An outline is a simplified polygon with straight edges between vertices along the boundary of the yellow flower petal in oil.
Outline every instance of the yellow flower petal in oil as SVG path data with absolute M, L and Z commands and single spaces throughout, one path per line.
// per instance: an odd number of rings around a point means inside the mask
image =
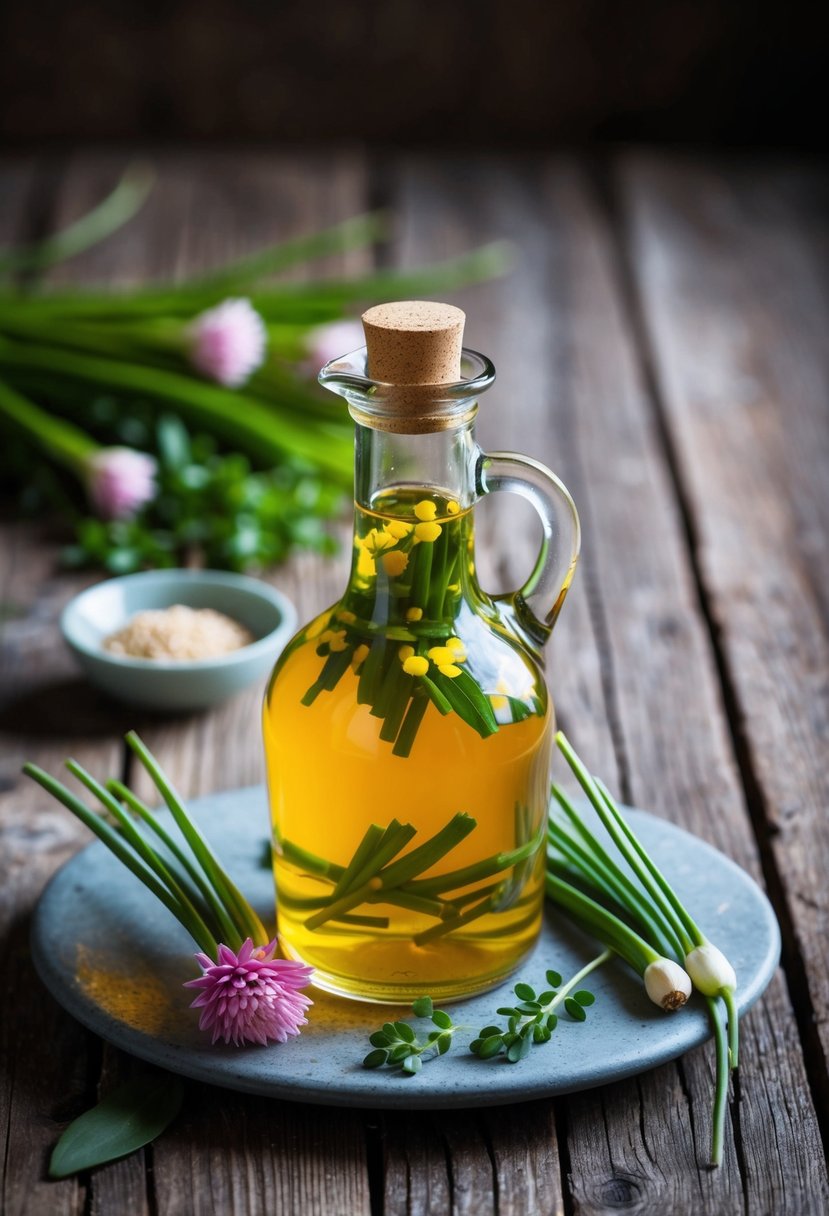
M 346 638 L 346 630 L 335 631 L 329 642 L 329 648 L 331 652 L 335 653 L 345 650 L 347 645 Z
M 372 556 L 365 548 L 361 548 L 358 558 L 357 565 L 357 575 L 363 578 L 371 578 L 375 576 L 376 572 L 375 562 Z
M 403 670 L 408 674 L 414 676 L 422 676 L 427 673 L 429 666 L 429 661 L 424 657 L 415 655 L 407 658 L 403 664 Z
M 457 515 L 460 511 L 460 507 L 459 503 L 455 500 L 448 500 L 446 507 L 448 514 L 453 515 Z
M 412 531 L 413 525 L 401 520 L 389 520 L 385 525 L 387 532 L 397 539 L 402 539 Z
M 427 652 L 428 656 L 439 668 L 441 664 L 451 664 L 454 660 L 454 655 L 452 650 L 445 646 L 438 646 L 430 648 Z
M 452 651 L 454 655 L 454 661 L 459 662 L 465 661 L 467 654 L 465 645 L 460 638 L 453 636 L 446 640 L 446 647 Z
M 387 574 L 391 577 L 396 577 L 403 573 L 408 565 L 409 558 L 407 554 L 399 550 L 395 550 L 391 552 L 383 554 L 381 558 L 382 563 Z
M 398 653 L 401 662 L 404 663 L 414 655 L 414 648 L 410 645 L 404 645 L 399 648 Z
M 386 549 L 393 547 L 396 543 L 395 538 L 384 531 L 374 528 L 372 528 L 365 538 L 364 543 L 367 549 L 373 554 L 377 554 Z
M 411 622 L 415 622 L 420 621 L 423 617 L 423 609 L 419 607 L 411 607 L 406 612 L 406 619 Z
M 352 656 L 351 663 L 352 670 L 356 671 L 358 667 L 362 664 L 367 657 L 370 650 L 369 646 L 365 644 L 360 644 L 355 650 Z
M 439 524 L 432 522 L 421 522 L 414 527 L 415 536 L 418 540 L 426 542 L 435 542 L 441 534 L 442 529 Z
M 438 669 L 440 674 L 448 678 L 456 678 L 462 674 L 462 669 L 451 662 L 439 665 Z
M 418 502 L 414 508 L 414 513 L 417 518 L 422 521 L 431 521 L 435 519 L 437 515 L 437 506 L 433 501 L 425 499 Z
M 508 704 L 508 698 L 502 694 L 490 694 L 490 700 L 493 710 L 499 710 L 507 708 Z
M 357 619 L 354 613 L 348 610 L 340 610 L 337 614 L 337 619 L 348 624 L 352 623 Z

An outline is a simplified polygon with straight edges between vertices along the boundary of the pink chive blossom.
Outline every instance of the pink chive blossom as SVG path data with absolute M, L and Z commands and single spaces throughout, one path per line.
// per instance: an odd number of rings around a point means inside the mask
M 264 359 L 267 337 L 265 324 L 248 299 L 239 298 L 226 300 L 196 317 L 189 327 L 189 358 L 193 367 L 205 376 L 227 387 L 239 387 L 260 367 Z
M 342 320 L 318 326 L 310 331 L 306 340 L 307 346 L 309 371 L 316 375 L 320 368 L 329 362 L 336 359 L 361 347 L 366 343 L 362 326 L 357 320 Z
M 105 519 L 125 519 L 131 517 L 143 506 L 155 497 L 157 464 L 151 456 L 125 447 L 102 448 L 89 458 L 87 465 L 87 489 L 91 500 L 98 514 Z
M 265 1045 L 270 1041 L 284 1043 L 290 1035 L 299 1035 L 300 1027 L 308 1023 L 304 1013 L 313 1002 L 298 990 L 310 983 L 313 968 L 299 962 L 274 958 L 276 940 L 256 949 L 249 937 L 235 954 L 227 945 L 219 945 L 217 963 L 202 952 L 195 955 L 204 975 L 185 983 L 185 987 L 202 989 L 190 1008 L 201 1008 L 199 1029 L 212 1031 L 212 1044 L 221 1039 L 236 1046 L 249 1042 Z

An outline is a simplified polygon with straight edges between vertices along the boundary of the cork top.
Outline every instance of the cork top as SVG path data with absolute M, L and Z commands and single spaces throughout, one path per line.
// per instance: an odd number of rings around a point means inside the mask
M 371 378 L 389 385 L 404 386 L 419 386 L 451 384 L 461 380 L 461 354 L 465 314 L 461 309 L 447 304 L 425 301 L 398 301 L 375 306 L 366 311 L 362 317 L 367 349 L 367 372 Z

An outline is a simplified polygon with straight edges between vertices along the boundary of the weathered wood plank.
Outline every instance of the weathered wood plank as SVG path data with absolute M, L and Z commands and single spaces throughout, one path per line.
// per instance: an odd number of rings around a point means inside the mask
M 827 353 L 826 177 L 818 172 L 708 167 L 681 161 L 657 163 L 638 156 L 622 168 L 633 258 L 664 413 L 694 533 L 699 573 L 730 688 L 734 729 L 753 796 L 753 809 L 774 892 L 782 911 L 790 973 L 812 1059 L 815 1083 L 829 1104 L 829 972 L 825 960 L 829 920 L 829 828 L 826 817 L 829 786 L 825 760 L 829 738 L 829 492 L 829 360 Z
M 211 1216 L 215 1213 L 273 1213 L 277 1216 L 306 1213 L 310 1216 L 358 1216 L 369 1213 L 368 1189 L 364 1173 L 357 1165 L 363 1143 L 361 1122 L 343 1111 L 220 1093 L 205 1086 L 193 1086 L 183 1115 L 153 1150 L 158 1216 Z
M 368 1176 L 362 1124 L 343 1114 L 281 1103 L 266 1103 L 226 1092 L 194 1087 L 182 1118 L 153 1148 L 153 1187 L 158 1211 L 289 1212 L 293 1211 L 359 1213 L 369 1210 Z M 127 244 L 109 241 L 64 272 L 76 279 L 123 282 L 202 270 L 273 240 L 316 230 L 365 208 L 364 180 L 359 165 L 348 156 L 297 156 L 160 158 L 158 183 L 145 211 L 132 223 Z M 262 687 L 251 689 L 210 713 L 163 720 L 136 713 L 131 719 L 185 797 L 257 783 L 264 778 L 260 725 Z M 295 601 L 301 621 L 309 618 L 334 599 L 345 581 L 345 554 L 328 566 L 309 556 L 298 557 L 269 577 Z M 81 211 L 118 167 L 109 158 L 83 159 L 68 174 L 61 205 L 65 214 Z M 357 268 L 356 254 L 318 265 L 319 272 Z M 133 766 L 134 787 L 146 795 L 152 788 L 137 766 Z
M 54 1213 L 78 1213 L 84 1209 L 86 1189 L 76 1178 L 53 1184 L 45 1181 L 47 1158 L 65 1123 L 86 1107 L 92 1094 L 88 1074 L 98 1055 L 96 1043 L 45 994 L 35 975 L 29 948 L 29 922 L 34 903 L 52 872 L 88 838 L 83 829 L 19 771 L 27 758 L 55 772 L 71 750 L 87 765 L 108 751 L 104 721 L 95 697 L 78 682 L 58 633 L 57 622 L 62 605 L 86 580 L 57 578 L 55 571 L 57 549 L 37 526 L 11 520 L 0 524 L 0 983 L 4 996 L 0 1033 L 0 1134 L 5 1145 L 0 1204 L 4 1213 L 50 1216 Z M 32 239 L 46 210 L 53 168 L 32 162 L 5 162 L 0 173 L 0 246 Z
M 514 232 L 524 252 L 509 308 L 498 309 L 492 329 L 480 338 L 475 312 L 467 340 L 510 362 L 516 402 L 551 401 L 546 420 L 539 410 L 515 445 L 552 462 L 575 493 L 585 524 L 585 556 L 579 576 L 589 592 L 590 625 L 573 641 L 575 592 L 552 646 L 570 636 L 558 699 L 566 707 L 572 670 L 593 673 L 587 703 L 605 709 L 605 723 L 581 712 L 585 698 L 574 703 L 573 737 L 598 772 L 609 748 L 607 721 L 620 748 L 624 792 L 697 830 L 758 872 L 705 631 L 701 626 L 673 488 L 650 411 L 614 270 L 612 246 L 582 177 L 560 164 L 545 177 L 498 167 L 497 174 L 456 161 L 444 170 L 422 168 L 421 189 L 410 188 L 407 216 L 423 247 L 433 232 L 452 242 Z M 607 1093 L 572 1098 L 566 1105 L 574 1201 L 582 1212 L 603 1211 L 618 1187 L 630 1186 L 625 1206 L 659 1204 L 677 1211 L 694 1211 L 690 1196 L 697 1191 L 709 1211 L 727 1211 L 747 1201 L 761 1205 L 769 1195 L 782 1197 L 781 1182 L 788 1172 L 791 1210 L 825 1183 L 811 1156 L 817 1142 L 813 1111 L 803 1123 L 772 1107 L 762 1092 L 774 1074 L 791 1069 L 805 1083 L 796 1041 L 785 1041 L 791 1017 L 780 986 L 766 1000 L 775 1013 L 776 1036 L 759 1038 L 756 1049 L 766 1068 L 743 1088 L 742 1135 L 762 1149 L 763 1128 L 774 1125 L 782 1146 L 743 1180 L 733 1138 L 724 1169 L 713 1175 L 697 1168 L 704 1159 L 710 1091 L 709 1063 L 704 1052 Z M 537 363 L 517 370 L 529 354 Z M 477 199 L 473 220 L 467 201 Z
M 571 344 L 573 413 L 584 476 L 591 545 L 595 552 L 597 583 L 612 659 L 612 693 L 627 761 L 627 788 L 635 804 L 650 807 L 710 840 L 758 877 L 760 870 L 723 708 L 714 655 L 700 613 L 675 490 L 642 376 L 606 227 L 579 177 L 553 168 L 547 181 L 552 226 L 566 245 L 564 297 L 561 320 Z M 724 1169 L 697 1174 L 705 1211 L 729 1211 L 743 1189 L 747 1208 L 799 1211 L 820 1203 L 827 1186 L 814 1111 L 795 1113 L 769 1099 L 778 1076 L 793 1074 L 805 1090 L 805 1070 L 792 1028 L 792 1011 L 782 984 L 775 985 L 764 998 L 763 1012 L 749 1017 L 745 1024 L 746 1057 L 757 1060 L 744 1074 L 738 1121 L 732 1125 Z M 682 1066 L 690 1118 L 684 1130 L 677 1127 L 658 1092 L 646 1092 L 657 1073 L 642 1081 L 642 1161 L 655 1160 L 652 1175 L 625 1146 L 630 1137 L 629 1119 L 617 1120 L 608 1165 L 621 1161 L 644 1181 L 643 1200 L 681 1210 L 688 1206 L 688 1177 L 681 1165 L 684 1158 L 701 1160 L 708 1133 L 710 1084 L 708 1052 L 686 1056 Z M 591 1117 L 588 1097 L 571 1103 L 571 1163 L 578 1162 L 579 1134 Z M 583 1183 L 595 1176 L 593 1164 L 581 1174 Z
M 85 1188 L 74 1179 L 55 1184 L 43 1181 L 48 1156 L 65 1122 L 81 1112 L 92 1100 L 88 1073 L 98 1054 L 97 1043 L 46 995 L 34 973 L 29 944 L 29 919 L 42 886 L 56 868 L 89 839 L 87 831 L 19 771 L 26 758 L 55 773 L 70 752 L 90 768 L 116 764 L 120 749 L 108 736 L 108 708 L 76 678 L 58 633 L 57 618 L 64 603 L 85 581 L 55 577 L 56 547 L 45 542 L 41 531 L 29 525 L 4 524 L 0 530 L 0 595 L 5 615 L 0 627 L 0 904 L 2 947 L 0 977 L 5 995 L 0 1056 L 8 1065 L 0 1095 L 0 1117 L 8 1150 L 2 1209 L 11 1213 L 79 1212 L 83 1209 Z

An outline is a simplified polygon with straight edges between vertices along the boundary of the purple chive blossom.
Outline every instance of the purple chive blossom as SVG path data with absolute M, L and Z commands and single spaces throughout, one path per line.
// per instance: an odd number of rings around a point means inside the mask
M 306 337 L 309 369 L 315 376 L 322 366 L 346 353 L 352 352 L 366 344 L 361 322 L 353 320 L 341 320 L 318 326 L 311 330 Z
M 102 518 L 119 520 L 131 517 L 143 506 L 155 497 L 157 465 L 152 456 L 124 447 L 111 447 L 102 449 L 89 458 L 87 469 L 87 487 L 90 498 L 97 512 Z
M 189 357 L 193 367 L 207 377 L 226 387 L 240 387 L 263 362 L 267 339 L 264 322 L 248 300 L 239 298 L 226 300 L 196 317 L 189 328 Z
M 304 1013 L 313 1002 L 298 990 L 310 983 L 313 968 L 299 962 L 274 958 L 276 940 L 263 947 L 255 947 L 249 937 L 236 953 L 223 944 L 219 946 L 217 963 L 201 952 L 195 955 L 204 975 L 185 983 L 185 987 L 202 989 L 191 1008 L 201 1008 L 199 1027 L 212 1032 L 212 1042 L 222 1039 L 237 1046 L 247 1042 L 265 1045 L 270 1041 L 285 1042 L 289 1035 L 299 1035 L 300 1027 L 308 1023 Z

